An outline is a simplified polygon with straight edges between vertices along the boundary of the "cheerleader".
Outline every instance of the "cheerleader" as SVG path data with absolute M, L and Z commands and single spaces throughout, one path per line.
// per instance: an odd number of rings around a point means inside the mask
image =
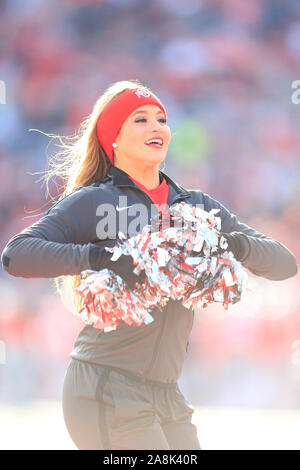
M 75 289 L 80 283 L 80 273 L 85 269 L 100 270 L 106 267 L 121 276 L 131 288 L 145 279 L 145 273 L 134 275 L 131 257 L 122 255 L 117 261 L 110 261 L 111 254 L 104 248 L 115 246 L 120 229 L 128 238 L 140 232 L 145 224 L 149 224 L 152 216 L 181 201 L 194 206 L 202 203 L 203 210 L 220 209 L 221 229 L 235 258 L 254 274 L 275 281 L 289 278 L 298 272 L 294 255 L 282 244 L 243 223 L 221 203 L 200 190 L 187 190 L 158 168 L 166 156 L 171 134 L 164 105 L 150 89 L 136 80 L 117 82 L 109 86 L 96 102 L 92 112 L 81 125 L 77 137 L 63 147 L 64 162 L 54 164 L 52 173 L 66 178 L 65 190 L 56 202 L 41 219 L 9 240 L 1 256 L 3 268 L 13 276 L 28 278 L 54 278 L 58 290 L 62 295 L 71 292 L 72 306 L 78 312 L 83 302 Z M 180 301 L 171 299 L 162 310 L 154 309 L 151 314 L 155 321 L 139 327 L 121 322 L 115 330 L 107 332 L 86 324 L 76 338 L 63 385 L 63 414 L 68 431 L 78 449 L 105 449 L 116 450 L 135 449 L 194 450 L 201 449 L 196 428 L 192 421 L 194 408 L 184 396 L 178 385 L 184 364 L 194 317 L 193 311 L 183 307 Z M 147 214 L 138 226 L 136 222 L 138 209 Z

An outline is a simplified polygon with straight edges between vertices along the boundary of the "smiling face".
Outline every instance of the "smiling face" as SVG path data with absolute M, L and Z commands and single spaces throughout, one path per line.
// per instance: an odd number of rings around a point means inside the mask
M 124 122 L 115 141 L 117 146 L 114 150 L 115 157 L 114 161 L 115 165 L 127 163 L 128 164 L 151 166 L 159 165 L 164 159 L 166 155 L 171 135 L 170 129 L 165 120 L 164 114 L 158 106 L 154 105 L 143 105 L 132 112 Z M 157 139 L 161 141 L 161 145 L 157 144 L 145 144 L 152 139 Z

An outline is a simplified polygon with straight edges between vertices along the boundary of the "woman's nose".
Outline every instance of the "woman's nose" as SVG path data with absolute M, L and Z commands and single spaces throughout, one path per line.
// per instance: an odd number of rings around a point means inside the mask
M 154 119 L 150 121 L 150 127 L 152 127 L 152 129 L 157 130 L 161 130 L 161 126 L 162 127 L 160 122 L 158 121 L 156 120 L 158 119 Z

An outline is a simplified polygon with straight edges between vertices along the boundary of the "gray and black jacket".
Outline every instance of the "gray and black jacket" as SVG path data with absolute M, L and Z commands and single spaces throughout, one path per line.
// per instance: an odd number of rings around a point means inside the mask
M 126 197 L 127 206 L 142 204 L 147 207 L 149 224 L 153 215 L 153 202 L 128 176 L 125 172 L 111 165 L 106 178 L 91 185 L 77 188 L 74 192 L 54 204 L 41 219 L 10 239 L 4 249 L 1 259 L 3 268 L 13 276 L 28 278 L 52 278 L 64 275 L 79 275 L 83 270 L 91 269 L 90 256 L 95 246 L 101 247 L 112 246 L 116 243 L 116 238 L 105 238 L 107 234 L 99 234 L 101 219 L 104 215 L 101 210 L 102 204 L 112 204 L 116 207 Z M 105 333 L 86 324 L 79 333 L 70 356 L 76 359 L 121 368 L 145 379 L 167 382 L 176 382 L 181 375 L 194 318 L 193 310 L 184 308 L 178 300 L 170 300 L 161 312 L 155 308 L 151 313 L 154 319 L 152 323 L 138 327 L 121 322 L 116 330 Z M 226 233 L 239 232 L 246 234 L 247 254 L 242 261 L 243 266 L 256 275 L 272 280 L 284 280 L 297 274 L 297 263 L 293 254 L 281 243 L 259 232 L 238 220 L 237 216 L 232 213 L 219 202 L 200 190 L 188 190 L 175 183 L 170 177 L 160 171 L 160 182 L 164 176 L 169 186 L 168 207 L 182 200 L 193 206 L 200 204 L 204 210 L 209 211 L 213 208 L 221 209 L 217 215 L 221 217 L 221 231 Z M 137 216 L 128 211 L 127 215 L 128 225 Z M 119 221 L 116 217 L 116 235 L 119 231 Z

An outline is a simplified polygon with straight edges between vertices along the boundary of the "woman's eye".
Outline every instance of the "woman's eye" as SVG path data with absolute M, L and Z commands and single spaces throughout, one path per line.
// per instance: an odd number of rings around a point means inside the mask
M 136 120 L 134 121 L 136 122 L 145 122 L 146 120 L 146 118 L 140 118 Z M 165 123 L 166 123 L 166 120 L 164 118 L 160 118 L 159 121 Z

